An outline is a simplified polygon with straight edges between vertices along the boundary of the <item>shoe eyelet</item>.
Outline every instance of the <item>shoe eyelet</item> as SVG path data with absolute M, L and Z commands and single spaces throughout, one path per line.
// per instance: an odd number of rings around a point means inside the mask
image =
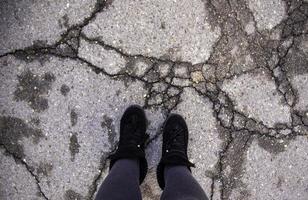
M 170 150 L 166 150 L 167 154 L 169 151 Z
M 137 147 L 140 148 L 140 145 L 138 143 Z

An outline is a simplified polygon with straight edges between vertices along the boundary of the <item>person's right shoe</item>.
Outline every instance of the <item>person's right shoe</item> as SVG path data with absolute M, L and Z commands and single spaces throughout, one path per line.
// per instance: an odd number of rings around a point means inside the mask
M 146 133 L 147 121 L 146 116 L 144 110 L 140 106 L 136 105 L 131 105 L 133 106 L 128 107 L 124 113 L 121 119 L 120 126 L 120 135 L 119 144 L 117 149 L 115 153 L 111 154 L 108 158 L 110 159 L 110 170 L 116 161 L 120 159 L 139 159 L 140 170 L 139 183 L 141 184 L 145 178 L 148 168 L 147 161 L 145 157 L 145 143 L 148 137 Z
M 178 165 L 187 166 L 190 171 L 190 167 L 196 166 L 188 160 L 187 152 L 188 142 L 188 129 L 185 121 L 181 115 L 175 114 L 171 114 L 165 122 L 163 130 L 163 139 L 162 152 L 162 156 L 157 168 L 157 177 L 158 183 L 161 189 L 164 189 L 165 185 L 164 174 L 164 169 L 167 164 L 172 166 Z

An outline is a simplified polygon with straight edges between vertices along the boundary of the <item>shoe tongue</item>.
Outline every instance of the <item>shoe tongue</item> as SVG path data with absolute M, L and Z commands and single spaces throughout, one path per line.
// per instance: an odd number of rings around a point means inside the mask
M 173 144 L 170 148 L 169 152 L 170 150 L 171 152 L 174 151 L 181 152 L 185 153 L 185 149 L 184 149 L 183 145 L 179 144 Z
M 184 131 L 181 129 L 173 129 L 170 135 L 171 135 L 170 140 L 167 146 L 167 149 L 171 151 L 174 150 L 178 151 L 185 152 L 185 145 L 184 136 L 182 131 Z
M 129 122 L 133 125 L 139 124 L 138 123 L 138 117 L 135 115 L 133 115 L 130 120 Z
M 182 149 L 183 147 L 182 148 L 183 144 L 182 142 L 181 142 L 177 139 L 173 141 L 173 146 L 178 149 Z

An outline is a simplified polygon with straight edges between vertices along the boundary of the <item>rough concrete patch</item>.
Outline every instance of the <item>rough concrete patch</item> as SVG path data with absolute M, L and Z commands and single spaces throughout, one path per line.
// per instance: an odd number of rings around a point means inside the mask
M 80 42 L 80 45 L 78 55 L 79 57 L 83 58 L 88 61 L 100 68 L 104 69 L 108 74 L 116 74 L 120 72 L 123 68 L 125 68 L 126 63 L 126 59 L 120 55 L 120 54 L 115 51 L 111 49 L 106 49 L 102 46 L 97 43 L 91 43 L 82 39 Z
M 189 65 L 187 64 L 178 64 L 174 66 L 173 71 L 173 72 L 176 77 L 183 78 L 189 78 L 189 74 L 188 71 Z
M 143 76 L 148 70 L 152 65 L 153 64 L 150 60 L 146 59 L 138 58 L 133 58 L 128 62 L 127 62 L 125 67 L 126 71 L 128 71 L 129 74 L 132 74 L 139 77 Z
M 249 35 L 253 34 L 255 31 L 255 26 L 253 21 L 250 21 L 246 24 L 245 29 L 246 33 Z
M 32 73 L 32 72 L 28 70 L 21 73 L 18 77 L 19 83 L 14 94 L 15 98 L 15 100 L 20 101 L 26 101 L 31 108 L 38 112 L 42 112 L 48 108 L 48 101 L 46 97 L 48 93 L 51 88 L 52 83 L 55 81 L 55 76 L 50 72 L 45 73 L 43 76 L 37 75 Z
M 232 123 L 233 115 L 232 110 L 226 107 L 222 107 L 219 112 L 218 117 L 219 118 L 221 122 L 224 127 L 230 127 L 231 123 Z
M 220 34 L 219 28 L 212 29 L 206 20 L 207 14 L 206 15 L 203 2 L 199 0 L 187 1 L 182 0 L 178 1 L 165 1 L 161 0 L 152 2 L 139 0 L 131 1 L 120 1 L 115 1 L 105 12 L 99 13 L 94 21 L 84 28 L 84 33 L 89 37 L 101 37 L 103 41 L 110 45 L 114 46 L 130 54 L 140 54 L 153 57 L 160 57 L 168 55 L 173 60 L 178 60 L 187 61 L 193 63 L 197 63 L 206 61 L 210 55 L 213 46 Z
M 158 69 L 160 76 L 161 77 L 165 77 L 170 73 L 171 65 L 170 63 L 159 63 L 158 65 Z
M 188 79 L 177 78 L 173 78 L 172 80 L 172 84 L 176 86 L 183 87 L 187 87 L 191 85 L 191 81 Z
M 180 88 L 168 85 L 164 83 L 155 83 L 148 93 L 146 105 L 149 106 L 154 106 L 159 109 L 167 110 L 171 110 L 178 104 L 180 100 L 180 96 L 182 92 Z
M 147 67 L 148 69 L 145 74 L 143 78 L 145 81 L 153 83 L 153 82 L 157 82 L 158 79 L 159 81 L 160 76 L 160 72 L 159 74 L 157 63 L 152 63 L 154 64 L 150 65 Z
M 148 105 L 161 105 L 163 102 L 166 95 L 165 95 L 167 90 L 168 90 L 167 84 L 158 83 L 154 83 L 156 84 L 153 84 L 148 93 L 147 96 L 148 101 L 147 102 Z
M 42 131 L 39 129 L 32 128 L 31 126 L 22 120 L 21 119 L 9 116 L 1 116 L 0 119 L 0 144 L 4 145 L 7 149 L 17 157 L 19 158 L 23 158 L 25 156 L 23 147 L 22 142 L 21 143 L 23 137 L 32 138 L 33 141 L 36 145 L 43 136 Z
M 273 128 L 275 124 L 280 123 L 285 123 L 289 124 L 291 122 L 290 109 L 287 105 L 281 104 L 282 98 L 277 92 L 275 83 L 267 78 L 266 73 L 248 73 L 242 75 L 238 77 L 234 77 L 232 80 L 224 81 L 222 88 L 231 98 L 234 102 L 235 108 L 246 114 L 249 117 L 262 121 L 266 125 Z
M 233 126 L 237 129 L 239 129 L 244 128 L 246 124 L 246 120 L 245 117 L 237 113 L 235 113 L 234 116 L 233 122 Z
M 197 84 L 206 80 L 204 79 L 202 71 L 195 71 L 190 74 L 191 76 L 192 81 Z
M 280 23 L 284 17 L 286 13 L 285 8 L 285 2 L 281 0 L 247 0 L 248 2 L 249 7 L 252 11 L 254 16 L 257 23 L 257 26 L 259 30 L 271 29 Z
M 202 69 L 203 75 L 206 80 L 210 82 L 214 82 L 216 81 L 215 70 L 215 66 L 210 65 L 208 64 L 204 64 L 202 67 Z

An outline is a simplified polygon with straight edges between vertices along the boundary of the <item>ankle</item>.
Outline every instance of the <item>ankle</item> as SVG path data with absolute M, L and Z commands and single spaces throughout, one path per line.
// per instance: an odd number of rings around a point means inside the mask
M 135 165 L 139 167 L 139 159 L 135 158 L 123 158 L 118 160 L 113 164 L 116 165 Z
M 166 165 L 164 168 L 164 173 L 165 175 L 169 173 L 171 171 L 182 171 L 182 170 L 190 172 L 190 171 L 189 167 L 188 167 L 184 165 Z
M 190 174 L 191 174 L 190 168 L 184 165 L 166 165 L 164 168 L 164 178 L 167 183 L 168 179 L 171 179 L 176 177 L 179 178 L 179 176 Z

